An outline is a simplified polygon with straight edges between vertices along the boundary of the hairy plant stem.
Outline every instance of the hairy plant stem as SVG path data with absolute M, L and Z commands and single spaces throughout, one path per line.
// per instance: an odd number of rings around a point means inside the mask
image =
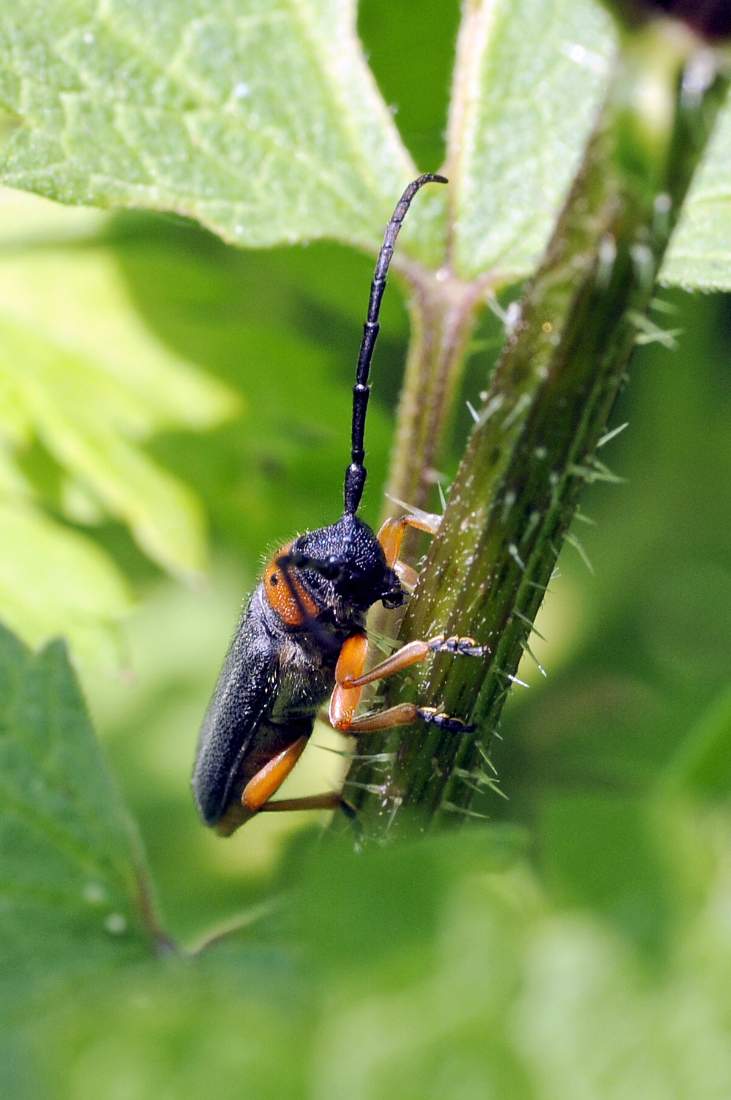
M 462 283 L 445 268 L 432 272 L 419 268 L 405 271 L 411 290 L 408 305 L 412 335 L 398 410 L 396 434 L 381 519 L 404 511 L 396 502 L 402 501 L 412 508 L 428 508 L 430 494 L 439 478 L 435 464 L 449 430 L 470 341 L 487 283 L 480 281 L 470 284 Z M 369 622 L 371 630 L 388 633 L 393 631 L 392 615 L 379 605 L 371 613 Z M 403 553 L 408 556 L 415 540 L 407 538 Z
M 387 683 L 386 703 L 417 700 L 474 721 L 478 733 L 460 736 L 422 725 L 362 741 L 359 752 L 387 753 L 386 759 L 360 761 L 350 771 L 344 792 L 357 807 L 365 835 L 382 839 L 412 826 L 464 819 L 476 794 L 492 782 L 481 761 L 497 724 L 584 484 L 607 476 L 595 453 L 623 381 L 640 317 L 647 311 L 660 263 L 726 88 L 712 54 L 681 26 L 661 20 L 624 35 L 608 92 L 578 175 L 541 266 L 526 290 L 519 323 L 508 340 L 452 488 L 440 533 L 431 546 L 419 587 L 402 622 L 401 641 L 446 634 L 470 635 L 493 646 L 488 660 L 443 656 Z M 396 494 L 419 502 L 415 487 L 400 483 Z M 408 446 L 403 427 L 399 453 Z
M 393 515 L 394 507 L 389 498 L 401 499 L 414 507 L 424 508 L 437 478 L 435 462 L 454 409 L 454 401 L 461 377 L 467 347 L 474 328 L 478 305 L 486 289 L 483 283 L 466 284 L 459 281 L 446 268 L 432 273 L 421 268 L 413 273 L 406 271 L 412 290 L 408 305 L 412 336 L 398 412 L 396 437 L 392 457 L 385 512 Z

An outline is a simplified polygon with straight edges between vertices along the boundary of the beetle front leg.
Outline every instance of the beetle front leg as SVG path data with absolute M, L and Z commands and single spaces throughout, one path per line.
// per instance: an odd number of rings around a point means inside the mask
M 390 677 L 424 660 L 433 653 L 448 653 L 467 656 L 482 657 L 490 652 L 490 646 L 480 645 L 471 637 L 438 635 L 426 641 L 418 640 L 407 643 L 366 672 L 359 674 L 351 674 L 347 668 L 343 668 L 340 681 L 336 670 L 336 682 L 348 689 L 361 688 L 370 683 Z
M 417 514 L 409 514 L 396 518 L 387 519 L 379 529 L 377 537 L 382 547 L 387 564 L 393 569 L 406 589 L 413 592 L 418 580 L 418 573 L 413 567 L 398 558 L 404 538 L 408 529 L 415 529 L 433 535 L 437 534 L 442 517 L 425 512 Z
M 397 559 L 393 564 L 393 568 L 402 586 L 410 596 L 415 591 L 419 577 L 419 573 L 414 567 L 407 563 Z

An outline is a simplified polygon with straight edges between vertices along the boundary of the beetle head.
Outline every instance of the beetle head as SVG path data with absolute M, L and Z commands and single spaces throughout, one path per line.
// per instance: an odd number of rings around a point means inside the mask
M 371 528 L 356 516 L 346 513 L 337 523 L 302 535 L 292 543 L 291 552 L 299 575 L 319 606 L 332 608 L 336 614 L 362 613 L 379 600 L 388 608 L 400 607 L 405 599 L 405 593 L 394 570 L 387 564 L 382 547 Z M 298 554 L 302 557 L 302 566 L 296 562 Z

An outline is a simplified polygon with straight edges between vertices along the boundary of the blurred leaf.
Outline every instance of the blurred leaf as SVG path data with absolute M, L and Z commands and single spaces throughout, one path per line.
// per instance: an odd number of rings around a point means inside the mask
M 127 523 L 140 546 L 148 555 L 170 569 L 189 573 L 201 568 L 204 560 L 203 518 L 197 501 L 186 488 L 145 456 L 140 449 L 123 438 L 125 388 L 105 379 L 92 362 L 39 336 L 37 330 L 26 329 L 0 317 L 0 369 L 10 385 L 16 408 L 26 413 L 28 427 L 60 465 L 96 495 L 109 513 Z
M 702 715 L 664 771 L 661 782 L 661 789 L 692 795 L 708 802 L 728 802 L 731 798 L 731 689 L 729 689 Z
M 32 643 L 39 643 L 61 628 L 84 660 L 98 654 L 101 637 L 106 630 L 108 643 L 112 645 L 111 625 L 131 607 L 130 593 L 123 578 L 107 555 L 88 539 L 17 500 L 4 501 L 0 496 L 0 528 L 2 535 L 0 554 L 0 606 L 7 624 Z
M 344 832 L 342 848 L 332 847 L 325 860 L 320 849 L 314 850 L 299 871 L 301 896 L 295 915 L 295 937 L 324 972 L 334 971 L 340 980 L 350 976 L 356 984 L 381 969 L 384 983 L 397 985 L 429 968 L 432 960 L 424 953 L 425 942 L 432 940 L 444 916 L 445 896 L 455 882 L 476 869 L 497 874 L 514 865 L 522 854 L 526 839 L 515 829 L 466 828 L 456 844 L 455 836 L 443 836 L 382 850 L 366 850 L 354 861 L 351 836 Z M 363 913 L 363 881 L 370 881 L 366 920 Z M 285 883 L 294 878 L 285 863 L 282 876 Z
M 201 505 L 193 493 L 145 450 L 147 441 L 164 430 L 210 428 L 237 408 L 232 392 L 168 349 L 142 321 L 118 264 L 112 241 L 103 236 L 110 218 L 89 212 L 70 211 L 33 197 L 0 191 L 0 451 L 0 501 L 9 526 L 0 545 L 1 613 L 32 643 L 62 631 L 81 644 L 87 657 L 95 649 L 94 628 L 117 618 L 130 603 L 126 587 L 114 564 L 88 541 L 42 512 L 44 508 L 76 524 L 95 525 L 108 516 L 128 525 L 139 546 L 158 563 L 177 574 L 196 574 L 206 562 L 205 526 Z
M 102 233 L 111 220 L 106 212 L 92 208 L 70 207 L 46 201 L 23 191 L 0 187 L 0 237 L 3 252 L 9 252 L 14 245 L 22 249 L 32 244 L 46 246 L 52 242 L 57 244 L 87 241 L 97 233 Z
M 465 14 L 454 80 L 449 135 L 448 171 L 454 224 L 454 262 L 461 276 L 470 279 L 488 270 L 507 284 L 530 274 L 546 244 L 561 203 L 575 171 L 607 78 L 612 50 L 611 19 L 593 0 L 473 0 L 464 6 Z
M 599 909 L 568 910 L 549 905 L 527 868 L 493 859 L 489 832 L 425 838 L 396 852 L 378 850 L 361 857 L 310 844 L 306 858 L 287 864 L 287 892 L 276 915 L 262 918 L 234 940 L 223 941 L 189 962 L 173 959 L 111 976 L 66 1004 L 40 1016 L 28 1042 L 42 1085 L 53 1080 L 59 1099 L 93 1100 L 102 1088 L 109 1098 L 175 1096 L 178 1100 L 199 1097 L 214 1069 L 217 1097 L 240 1097 L 242 1088 L 258 1097 L 382 1099 L 397 1090 L 406 1100 L 509 1098 L 516 1100 L 619 1100 L 629 1097 L 721 1100 L 731 1090 L 731 1052 L 727 1041 L 731 947 L 728 920 L 728 820 L 720 831 L 700 830 L 686 858 L 711 857 L 704 888 L 663 958 L 652 968 Z M 654 897 L 655 881 L 648 881 L 647 895 Z M 344 903 L 340 922 L 334 901 Z
M 340 975 L 330 973 L 331 1011 L 321 1027 L 311 1096 L 347 1095 L 358 1100 L 378 1100 L 399 1080 L 399 1095 L 420 1100 L 441 1096 L 530 1098 L 534 1100 L 614 1100 L 635 1096 L 720 1098 L 731 1084 L 731 1057 L 724 1036 L 730 1003 L 727 984 L 731 954 L 725 903 L 728 891 L 728 821 L 720 834 L 699 833 L 687 859 L 712 851 L 712 869 L 686 923 L 677 923 L 668 953 L 652 971 L 634 949 L 634 934 L 625 939 L 602 905 L 585 905 L 582 912 L 546 904 L 531 877 L 516 866 L 497 872 L 477 847 L 464 846 L 465 836 L 435 838 L 409 848 L 410 870 L 400 876 L 406 897 L 398 958 L 369 948 L 377 933 L 357 927 L 371 922 L 370 899 L 386 892 L 390 905 L 400 887 L 383 876 L 384 852 L 363 866 L 359 889 L 365 905 L 359 914 L 349 911 L 349 931 L 357 961 L 342 960 Z M 647 906 L 660 905 L 671 918 L 676 882 L 667 894 L 655 873 L 643 885 Z M 597 880 L 605 876 L 607 898 L 618 877 L 596 850 L 591 856 Z M 428 886 L 442 895 L 423 920 L 418 909 L 418 892 Z M 409 978 L 399 968 L 399 957 L 409 952 L 417 965 Z M 450 844 L 453 858 L 468 858 L 456 875 L 446 864 Z M 575 833 L 576 861 L 586 857 L 587 846 Z M 323 909 L 330 909 L 336 883 L 322 897 Z M 353 968 L 368 975 L 358 982 L 346 977 Z M 659 833 L 657 853 L 661 856 L 669 841 Z M 394 930 L 386 923 L 384 941 Z M 441 847 L 445 862 L 435 859 Z
M 91 0 L 39 4 L 34 0 L 20 0 L 0 19 L 0 100 L 10 115 L 10 132 L 2 162 L 3 182 L 70 203 L 168 210 L 197 219 L 229 241 L 255 247 L 327 236 L 373 248 L 389 209 L 414 169 L 365 63 L 355 29 L 354 0 L 306 0 L 295 6 L 282 0 L 165 1 L 151 6 L 142 0 L 108 0 L 101 8 Z M 416 218 L 426 226 L 441 200 L 422 202 Z
M 72 356 L 77 355 L 86 371 L 79 379 L 72 376 L 67 383 L 76 399 L 82 394 L 96 416 L 105 413 L 111 422 L 131 434 L 143 435 L 167 426 L 209 427 L 236 408 L 230 391 L 203 376 L 184 356 L 171 354 L 139 316 L 138 307 L 119 268 L 109 216 L 71 210 L 21 193 L 0 190 L 0 282 L 3 316 L 34 333 L 48 334 L 49 340 Z
M 34 656 L 4 629 L 0 633 L 0 771 L 2 775 L 2 805 L 0 809 L 0 847 L 3 853 L 2 898 L 0 905 L 0 973 L 6 992 L 32 994 L 36 987 L 65 985 L 73 975 L 97 975 L 101 969 L 145 958 L 150 954 L 150 929 L 144 925 L 141 904 L 145 884 L 139 842 L 99 752 L 64 647 L 56 642 Z
M 203 501 L 217 534 L 244 564 L 242 590 L 267 545 L 336 516 L 340 502 L 352 379 L 372 265 L 364 256 L 333 245 L 255 254 L 230 248 L 195 227 L 126 214 L 116 218 L 64 208 L 33 197 L 0 191 L 0 221 L 7 232 L 7 261 L 0 250 L 0 287 L 18 325 L 12 332 L 18 351 L 0 372 L 0 424 L 9 446 L 0 450 L 0 491 L 46 506 L 78 525 L 100 524 L 109 513 L 135 525 L 139 539 L 163 561 L 186 554 L 190 563 L 202 548 L 199 499 Z M 369 414 L 369 484 L 363 515 L 377 517 L 403 353 L 405 315 L 395 281 L 384 304 L 377 384 Z M 49 634 L 75 629 L 67 605 L 48 594 Z M 191 514 L 176 515 L 177 493 L 188 485 L 196 495 Z M 37 432 L 27 407 L 39 410 Z M 109 527 L 101 532 L 107 548 L 111 542 Z M 116 553 L 121 535 L 112 531 Z M 163 490 L 165 509 L 156 501 Z M 134 462 L 130 473 L 117 473 Z
M 21 248 L 17 239 L 0 254 L 0 373 L 8 407 L 14 409 L 9 438 L 38 438 L 61 466 L 99 499 L 109 513 L 127 523 L 145 552 L 168 568 L 185 572 L 201 569 L 204 558 L 203 521 L 199 505 L 190 492 L 145 455 L 137 441 L 165 427 L 181 425 L 198 428 L 209 426 L 231 411 L 233 401 L 223 388 L 201 377 L 190 365 L 170 355 L 137 318 L 113 258 L 101 240 L 92 238 L 84 248 L 65 245 Z M 18 209 L 10 203 L 0 229 L 17 235 Z M 36 205 L 32 204 L 25 212 L 26 225 L 32 227 Z
M 672 907 L 672 895 L 645 802 L 616 796 L 602 798 L 594 794 L 553 799 L 543 813 L 540 829 L 542 858 L 547 879 L 554 895 L 561 903 L 588 908 L 601 912 L 648 952 L 655 953 L 667 945 Z
M 32 878 L 28 850 L 12 836 L 14 875 L 36 887 L 33 907 L 23 914 L 24 994 L 16 1005 L 16 1024 L 4 1032 L 5 1081 L 32 1082 L 27 1095 L 46 1095 L 92 1100 L 102 1086 L 109 1097 L 199 1096 L 215 1065 L 217 1097 L 239 1097 L 242 1083 L 257 1097 L 346 1097 L 379 1100 L 398 1079 L 400 1095 L 418 1100 L 441 1096 L 614 1100 L 628 1096 L 720 1098 L 731 1088 L 731 1057 L 726 1039 L 731 955 L 728 922 L 728 821 L 698 824 L 687 833 L 687 849 L 677 852 L 673 830 L 656 832 L 657 854 L 665 861 L 670 891 L 654 872 L 634 884 L 670 917 L 674 934 L 649 969 L 635 947 L 635 933 L 607 909 L 614 888 L 626 899 L 621 878 L 592 841 L 575 845 L 574 869 L 590 854 L 600 891 L 552 906 L 527 868 L 517 859 L 511 838 L 483 827 L 407 843 L 399 850 L 371 850 L 360 856 L 332 845 L 300 844 L 282 868 L 280 889 L 259 919 L 193 958 L 147 959 L 141 931 L 104 939 L 104 909 L 96 889 L 86 892 L 90 921 L 75 912 L 87 878 L 75 874 L 75 861 L 82 850 L 117 913 L 135 921 L 129 898 L 129 838 L 115 798 L 103 779 L 92 741 L 81 759 L 70 759 L 68 735 L 39 757 L 34 740 L 33 776 L 37 780 L 39 758 L 45 763 L 43 790 L 34 789 L 33 839 L 49 815 L 37 817 L 37 802 L 61 810 L 41 883 Z M 2 692 L 16 725 L 40 729 L 37 677 L 68 675 L 57 648 L 36 659 L 12 644 L 4 649 Z M 56 980 L 74 966 L 95 980 L 80 982 L 74 997 L 52 990 L 30 1022 L 25 1009 L 29 984 L 48 970 L 51 951 Z M 700 856 L 708 869 L 690 908 L 682 894 L 683 861 L 696 865 Z M 52 889 L 59 893 L 52 933 L 36 944 L 37 910 Z M 57 689 L 45 701 L 44 728 L 68 714 Z M 13 780 L 29 782 L 10 750 Z M 594 820 L 595 841 L 609 820 L 606 814 Z M 0 749 L 6 751 L 9 730 L 2 726 Z M 641 867 L 634 852 L 624 851 L 632 866 Z M 631 825 L 623 830 L 630 846 L 635 832 Z M 30 711 L 38 723 L 19 722 Z M 70 714 L 79 717 L 75 694 Z
M 310 1069 L 309 1041 L 316 1021 L 307 1019 L 303 1010 L 308 997 L 316 996 L 283 961 L 281 954 L 243 948 L 236 958 L 196 960 L 192 965 L 151 966 L 114 977 L 111 983 L 87 993 L 72 1012 L 53 1012 L 52 1025 L 42 1038 L 45 1048 L 37 1052 L 35 1065 L 40 1067 L 36 1094 L 76 1100 L 92 1100 L 102 1093 L 110 1100 L 162 1100 L 196 1100 L 214 1089 L 216 1100 L 241 1100 L 242 1094 L 262 1100 L 286 1100 L 305 1096 Z

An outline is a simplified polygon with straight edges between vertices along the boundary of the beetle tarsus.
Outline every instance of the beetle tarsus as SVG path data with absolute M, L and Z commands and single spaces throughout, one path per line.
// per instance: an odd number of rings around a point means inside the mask
M 476 728 L 475 724 L 471 724 L 458 717 L 452 716 L 433 707 L 422 706 L 417 708 L 418 717 L 428 724 L 433 725 L 446 732 L 461 734 L 468 734 L 474 732 Z
M 478 644 L 474 638 L 454 635 L 449 637 L 442 635 L 430 639 L 429 646 L 433 652 L 443 653 L 442 652 L 465 656 L 482 657 L 491 654 L 491 646 L 484 644 Z

